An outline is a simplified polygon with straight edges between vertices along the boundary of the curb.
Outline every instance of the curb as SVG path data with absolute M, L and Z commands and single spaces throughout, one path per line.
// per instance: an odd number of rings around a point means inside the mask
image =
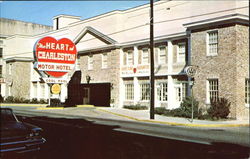
M 159 121 L 151 120 L 140 119 L 117 113 L 112 112 L 110 111 L 104 110 L 100 108 L 97 108 L 97 110 L 98 110 L 109 113 L 115 115 L 123 117 L 137 121 L 144 122 L 156 123 L 161 124 L 176 126 L 180 126 L 195 127 L 249 127 L 250 125 L 250 124 L 188 124 L 172 122 Z
M 93 108 L 96 106 L 92 105 L 78 105 L 75 107 L 78 107 L 82 108 L 80 107 L 89 108 L 87 107 Z
M 1 107 L 4 106 L 2 107 L 7 106 L 22 106 L 27 107 L 25 106 L 39 107 L 44 107 L 48 105 L 49 104 L 24 104 L 26 103 L 22 104 L 18 103 L 14 104 L 6 103 L 7 104 L 3 103 L 5 104 L 0 104 Z
M 38 110 L 51 110 L 64 109 L 64 107 L 47 107 L 43 108 L 35 108 Z

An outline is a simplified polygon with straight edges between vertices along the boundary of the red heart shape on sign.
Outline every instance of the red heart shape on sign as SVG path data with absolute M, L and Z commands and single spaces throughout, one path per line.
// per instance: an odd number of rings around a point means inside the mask
M 68 72 L 72 70 L 72 66 L 75 64 L 77 56 L 77 52 L 75 44 L 69 39 L 65 38 L 58 40 L 52 37 L 44 37 L 37 42 L 35 48 L 35 59 L 37 60 L 38 64 L 37 69 L 46 73 L 54 77 L 61 77 L 68 73 Z

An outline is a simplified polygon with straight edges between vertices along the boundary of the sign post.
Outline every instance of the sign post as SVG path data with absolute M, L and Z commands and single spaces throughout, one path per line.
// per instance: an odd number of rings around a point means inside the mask
M 198 66 L 194 66 L 190 65 L 192 66 L 187 66 L 184 70 L 188 77 L 193 78 L 195 78 L 193 77 L 197 74 Z M 194 81 L 192 81 L 188 84 L 191 85 L 191 90 L 192 104 L 191 102 L 192 107 L 191 122 L 193 122 L 194 111 L 193 100 L 194 96 L 193 98 L 193 91 Z
M 45 37 L 37 41 L 34 48 L 34 57 L 36 62 L 34 64 L 34 68 L 42 74 L 42 79 L 43 79 L 45 83 L 49 84 L 51 91 L 49 98 L 49 105 L 51 105 L 50 99 L 51 97 L 51 93 L 55 95 L 57 94 L 59 95 L 61 91 L 61 87 L 60 84 L 65 83 L 69 81 L 67 74 L 75 69 L 75 65 L 77 57 L 77 50 L 75 45 L 70 39 L 64 38 L 57 40 L 55 38 L 51 37 Z M 51 87 L 51 84 L 55 84 L 53 85 Z

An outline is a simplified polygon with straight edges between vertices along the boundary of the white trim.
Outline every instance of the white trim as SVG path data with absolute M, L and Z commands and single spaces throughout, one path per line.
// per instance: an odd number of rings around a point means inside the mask
M 160 65 L 167 64 L 167 60 L 166 62 L 167 58 L 167 49 L 166 45 L 161 45 L 157 47 L 158 51 L 158 65 Z M 164 61 L 162 64 L 161 57 L 161 48 L 164 48 L 165 52 L 165 56 Z

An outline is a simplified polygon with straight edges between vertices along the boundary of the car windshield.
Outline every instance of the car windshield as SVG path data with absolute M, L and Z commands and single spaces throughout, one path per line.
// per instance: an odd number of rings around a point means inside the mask
M 7 109 L 1 109 L 1 114 L 0 119 L 1 117 L 1 122 L 10 122 L 17 121 L 11 110 Z

